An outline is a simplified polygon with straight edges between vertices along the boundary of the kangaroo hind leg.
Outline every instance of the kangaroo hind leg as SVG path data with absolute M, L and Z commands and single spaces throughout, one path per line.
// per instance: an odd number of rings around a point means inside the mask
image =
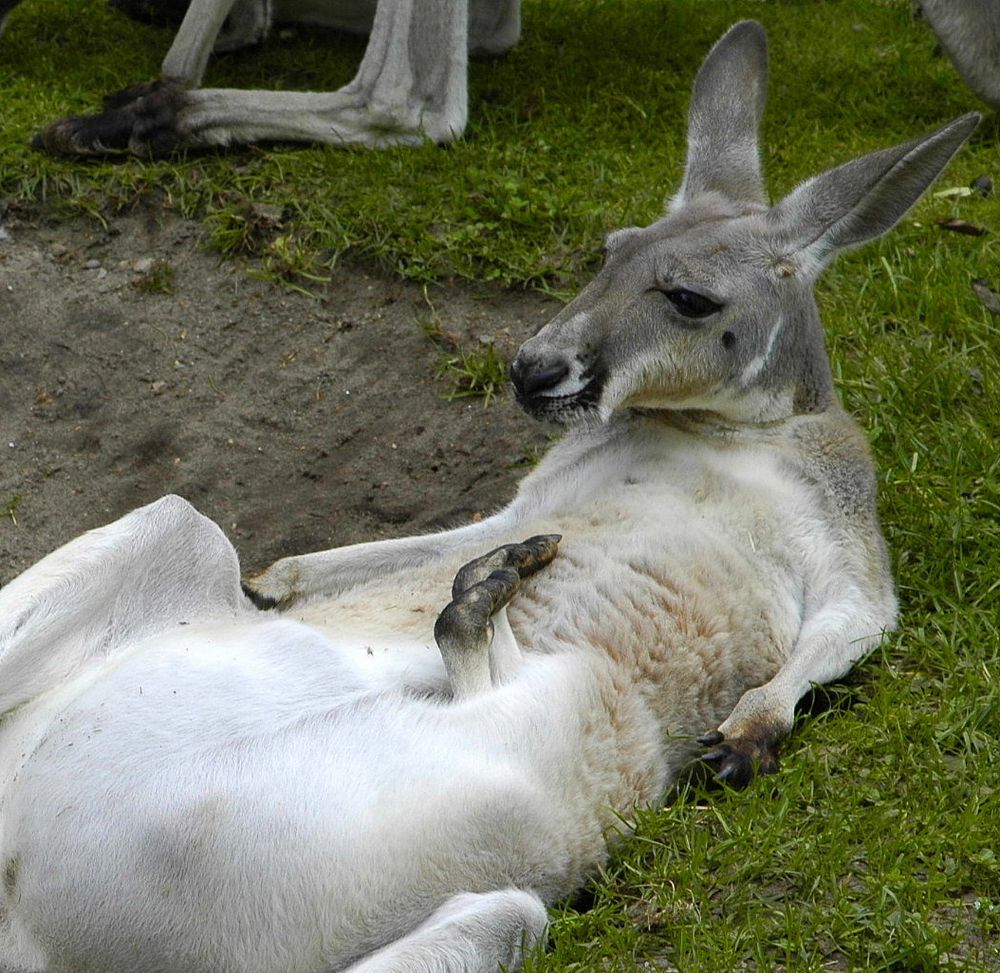
M 238 557 L 222 530 L 179 497 L 168 496 L 136 510 L 110 524 L 84 534 L 55 551 L 0 590 L 0 714 L 61 683 L 91 659 L 107 659 L 122 647 L 180 623 L 224 615 L 232 618 L 248 608 L 240 592 Z
M 440 614 L 435 625 L 434 634 L 443 658 L 456 700 L 490 689 L 495 681 L 500 682 L 516 667 L 520 654 L 504 610 L 523 580 L 547 565 L 555 557 L 559 535 L 539 535 L 520 543 L 502 546 L 464 565 L 457 573 L 452 588 L 452 600 Z
M 515 888 L 487 893 L 464 893 L 453 896 L 411 933 L 381 949 L 348 969 L 345 973 L 498 973 L 499 969 L 514 970 L 520 967 L 524 956 L 544 937 L 547 925 L 547 915 L 544 905 L 536 895 Z

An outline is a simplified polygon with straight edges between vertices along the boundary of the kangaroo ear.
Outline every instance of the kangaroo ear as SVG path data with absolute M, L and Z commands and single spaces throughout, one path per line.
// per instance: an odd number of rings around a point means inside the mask
M 857 247 L 883 234 L 896 224 L 942 171 L 979 122 L 980 114 L 970 113 L 955 120 L 928 136 L 864 156 L 805 181 L 769 212 L 768 219 L 777 222 L 788 239 L 788 251 L 783 257 L 812 276 L 816 276 L 840 250 Z
M 736 201 L 767 205 L 767 199 L 761 175 L 758 145 L 758 128 L 766 100 L 768 57 L 766 32 L 756 21 L 743 21 L 732 27 L 712 48 L 701 67 L 695 80 L 689 112 L 687 163 L 683 183 L 670 208 L 675 208 L 700 193 L 716 191 Z

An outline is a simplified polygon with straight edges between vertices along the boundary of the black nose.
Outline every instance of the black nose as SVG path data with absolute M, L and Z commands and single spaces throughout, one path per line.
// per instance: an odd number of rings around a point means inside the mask
M 529 397 L 554 387 L 565 378 L 569 371 L 569 364 L 563 360 L 540 359 L 517 356 L 511 366 L 511 380 L 518 394 L 523 397 Z

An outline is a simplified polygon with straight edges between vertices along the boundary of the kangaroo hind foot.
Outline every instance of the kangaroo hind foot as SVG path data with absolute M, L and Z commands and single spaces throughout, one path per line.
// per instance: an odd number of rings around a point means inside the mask
M 503 610 L 513 597 L 522 581 L 550 563 L 556 555 L 560 535 L 538 535 L 520 543 L 504 545 L 466 564 L 457 572 L 452 588 L 452 600 L 443 610 L 435 623 L 434 634 L 448 673 L 455 699 L 465 698 L 491 688 L 495 679 L 502 682 L 504 673 L 515 666 L 520 654 Z

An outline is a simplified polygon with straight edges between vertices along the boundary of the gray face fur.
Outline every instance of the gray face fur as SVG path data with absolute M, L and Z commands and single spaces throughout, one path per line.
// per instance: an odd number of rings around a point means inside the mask
M 927 137 L 859 158 L 803 183 L 781 202 L 769 209 L 760 171 L 757 131 L 764 104 L 767 75 L 766 37 L 760 24 L 745 21 L 732 28 L 711 50 L 695 81 L 690 110 L 687 163 L 683 184 L 665 216 L 649 227 L 620 230 L 606 239 L 606 265 L 580 295 L 520 350 L 511 368 L 517 400 L 534 416 L 564 422 L 590 417 L 605 420 L 619 407 L 708 411 L 735 423 L 774 422 L 798 413 L 826 410 L 835 396 L 812 288 L 816 277 L 840 250 L 858 246 L 888 231 L 920 196 L 979 122 L 979 115 L 965 115 Z

